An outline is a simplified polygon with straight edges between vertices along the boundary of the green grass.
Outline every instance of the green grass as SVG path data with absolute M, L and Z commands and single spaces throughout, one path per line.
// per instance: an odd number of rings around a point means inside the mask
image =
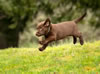
M 50 47 L 48 47 L 45 51 L 41 52 L 37 49 L 39 48 L 9 48 L 5 50 L 0 50 L 0 74 L 100 74 L 100 41 L 95 41 L 97 42 L 90 43 L 86 43 L 82 46 L 78 44 L 75 45 L 71 44 L 64 44 L 56 46 Z

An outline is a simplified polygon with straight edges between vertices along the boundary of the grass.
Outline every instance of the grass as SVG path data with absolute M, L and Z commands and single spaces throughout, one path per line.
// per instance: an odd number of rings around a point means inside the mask
M 86 43 L 82 46 L 78 44 L 75 45 L 71 44 L 66 44 L 50 47 L 48 47 L 45 51 L 41 52 L 37 49 L 39 48 L 9 48 L 5 50 L 0 50 L 0 74 L 100 74 L 100 41 L 95 41 L 97 42 L 90 43 Z

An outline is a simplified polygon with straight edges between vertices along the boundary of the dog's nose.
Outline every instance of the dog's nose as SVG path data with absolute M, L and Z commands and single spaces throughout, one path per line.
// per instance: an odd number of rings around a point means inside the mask
M 38 32 L 36 32 L 36 36 L 40 36 Z
M 38 33 L 36 31 L 36 36 L 38 36 Z

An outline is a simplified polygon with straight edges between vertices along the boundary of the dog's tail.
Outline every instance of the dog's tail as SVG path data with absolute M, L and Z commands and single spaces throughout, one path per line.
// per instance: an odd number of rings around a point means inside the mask
M 74 19 L 75 23 L 77 23 L 83 19 L 86 15 L 88 13 L 85 12 L 82 16 L 75 20 Z

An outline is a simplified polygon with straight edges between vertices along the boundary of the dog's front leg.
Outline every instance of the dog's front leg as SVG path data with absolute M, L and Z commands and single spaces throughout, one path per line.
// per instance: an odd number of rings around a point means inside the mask
M 55 40 L 55 37 L 53 36 L 51 36 L 47 38 L 43 41 L 42 42 L 42 43 L 40 44 L 45 45 Z
M 47 44 L 44 45 L 38 49 L 41 51 L 42 51 L 49 45 Z
M 42 45 L 45 39 L 42 37 L 40 38 L 39 39 L 39 44 L 41 44 Z
M 73 37 L 73 43 L 76 44 L 77 40 L 77 39 L 74 35 Z
M 40 48 L 38 49 L 41 51 L 42 51 L 47 47 L 49 43 L 55 40 L 56 39 L 52 36 L 51 36 L 47 38 L 43 41 L 42 40 L 42 45 L 44 45 Z
M 43 45 L 43 41 L 44 43 L 43 39 L 42 41 L 39 41 L 39 44 Z

